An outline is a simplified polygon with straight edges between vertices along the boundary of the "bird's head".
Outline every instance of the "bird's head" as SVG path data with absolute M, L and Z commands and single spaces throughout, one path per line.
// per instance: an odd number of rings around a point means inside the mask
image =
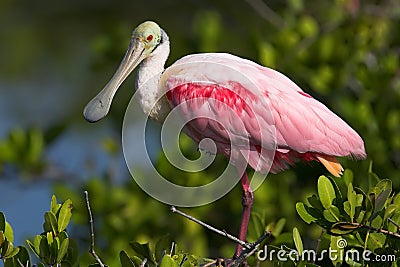
M 147 57 L 161 41 L 161 28 L 154 22 L 150 21 L 146 21 L 141 24 L 134 30 L 132 34 L 131 44 L 132 46 L 132 42 L 136 42 L 142 45 L 143 45 L 143 49 L 145 52 Z
M 83 113 L 86 120 L 90 122 L 95 122 L 106 116 L 110 108 L 112 100 L 117 90 L 122 83 L 137 66 L 144 60 L 152 54 L 156 47 L 160 44 L 162 37 L 162 30 L 155 22 L 147 21 L 141 24 L 133 31 L 130 43 L 123 59 L 115 73 L 111 79 L 99 94 L 90 101 L 86 106 Z

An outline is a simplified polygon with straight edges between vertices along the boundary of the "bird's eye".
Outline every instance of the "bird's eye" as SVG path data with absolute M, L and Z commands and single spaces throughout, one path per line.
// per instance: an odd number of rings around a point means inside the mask
M 153 40 L 153 35 L 148 35 L 146 38 L 147 41 L 149 42 Z

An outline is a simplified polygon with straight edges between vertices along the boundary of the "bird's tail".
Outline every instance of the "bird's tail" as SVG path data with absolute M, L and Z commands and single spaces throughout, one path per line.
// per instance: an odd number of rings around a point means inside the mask
M 343 174 L 343 168 L 336 158 L 334 156 L 326 155 L 316 155 L 316 157 L 325 167 L 330 173 L 336 177 L 341 177 L 339 176 Z

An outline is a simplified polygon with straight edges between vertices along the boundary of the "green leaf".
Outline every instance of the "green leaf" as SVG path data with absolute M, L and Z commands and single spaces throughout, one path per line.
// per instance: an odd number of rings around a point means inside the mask
M 138 255 L 139 256 L 144 259 L 145 258 L 149 261 L 155 264 L 155 261 L 151 251 L 148 243 L 142 244 L 141 244 L 137 242 L 130 242 L 129 244 L 131 247 Z
M 20 249 L 19 247 L 13 247 L 13 245 L 9 251 L 8 251 L 6 255 L 3 255 L 4 260 L 5 259 L 9 259 L 15 256 L 19 253 Z
M 296 210 L 299 215 L 303 220 L 304 221 L 308 224 L 312 223 L 310 222 L 315 222 L 317 219 L 314 217 L 307 211 L 305 206 L 304 203 L 300 202 L 296 203 Z
M 256 237 L 258 237 L 262 235 L 264 233 L 265 229 L 265 224 L 263 219 L 259 213 L 255 212 L 254 211 L 251 215 L 251 223 L 253 227 L 250 229 L 255 231 L 254 232 L 254 233 Z
M 162 267 L 178 267 L 180 266 L 179 263 L 174 260 L 169 254 L 165 254 L 159 266 Z
M 368 198 L 366 194 L 362 189 L 358 187 L 355 187 L 353 188 L 354 190 L 357 194 L 362 196 L 363 202 L 362 200 L 362 205 L 363 209 L 367 210 L 372 208 L 372 205 L 369 198 Z
M 46 236 L 49 252 L 49 257 L 48 262 L 51 263 L 56 259 L 58 252 L 58 247 L 57 238 L 54 238 L 52 233 L 47 231 Z
M 348 169 L 346 169 L 343 174 L 342 178 L 344 181 L 347 187 L 351 182 L 352 184 L 354 177 L 354 176 L 352 171 Z
M 3 212 L 0 212 L 0 232 L 1 230 L 4 234 L 5 230 L 6 222 L 5 216 Z
M 396 204 L 400 205 L 400 193 L 398 193 L 394 196 L 393 201 L 393 203 Z
M 324 209 L 324 208 L 321 203 L 321 202 L 316 195 L 313 194 L 312 196 L 307 198 L 308 201 L 311 206 L 312 207 L 316 209 L 321 211 L 321 214 Z
M 360 267 L 364 266 L 362 264 L 355 261 L 350 257 L 345 257 L 345 260 L 348 265 L 352 267 Z M 349 252 L 351 253 L 355 252 L 353 253 L 357 253 L 355 251 L 355 249 L 350 249 Z M 352 255 L 356 255 L 358 254 L 354 254 Z
M 52 244 L 54 240 L 53 237 L 52 233 L 51 232 L 47 232 L 49 233 L 46 233 L 47 242 L 50 246 Z
M 6 221 L 5 224 L 5 229 L 4 234 L 8 241 L 10 242 L 14 242 L 14 236 L 12 228 L 10 224 Z
M 15 259 L 18 259 L 23 265 L 24 266 L 31 266 L 31 261 L 29 253 L 26 247 L 22 246 L 19 246 L 19 251 L 17 255 L 16 254 Z
M 330 230 L 331 233 L 335 235 L 343 235 L 348 234 L 361 227 L 361 225 L 356 223 L 340 222 L 336 222 L 338 223 L 333 224 Z
M 373 190 L 373 193 L 376 193 L 375 204 L 373 215 L 372 217 L 375 217 L 377 213 L 379 213 L 383 208 L 392 191 L 392 184 L 391 180 L 385 179 L 379 182 Z
M 8 255 L 13 251 L 14 247 L 12 243 L 10 241 L 6 240 L 3 244 L 1 248 L 2 252 L 2 257 L 7 258 Z
M 323 211 L 323 214 L 324 218 L 330 222 L 337 222 L 339 221 L 341 216 L 340 213 L 339 209 L 335 206 L 332 205 L 329 209 Z
M 72 201 L 69 199 L 68 199 L 62 204 L 58 217 L 58 231 L 64 231 L 68 225 L 72 215 Z
M 33 244 L 30 240 L 26 240 L 26 242 L 28 246 L 35 255 L 36 256 L 39 258 L 38 252 L 36 250 Z
M 343 206 L 344 210 L 346 213 L 347 214 L 351 217 L 350 214 L 351 216 L 351 206 L 349 201 L 347 201 L 343 203 Z
M 365 218 L 366 212 L 363 210 L 362 209 L 359 213 L 357 219 L 356 217 L 356 222 L 361 223 L 366 220 Z
M 155 248 L 155 258 L 158 262 L 163 256 L 163 255 L 170 251 L 173 241 L 170 235 L 168 234 L 166 234 L 157 241 Z
M 44 140 L 43 133 L 38 129 L 32 129 L 32 130 L 28 132 L 30 144 L 29 148 L 26 154 L 27 159 L 31 162 L 35 162 L 39 160 L 41 155 L 43 151 L 44 144 Z
M 36 235 L 34 239 L 33 244 L 30 240 L 26 240 L 27 243 L 29 247 L 39 259 L 41 257 L 39 256 L 40 250 L 40 242 L 42 238 L 42 236 L 38 235 Z
M 3 231 L 0 231 L 0 247 L 1 247 L 3 243 L 6 239 L 5 235 L 4 235 Z
M 330 180 L 335 192 L 335 200 L 334 198 L 335 203 L 334 204 L 339 207 L 341 207 L 343 204 L 343 199 L 342 194 L 338 185 L 336 181 L 337 180 L 341 181 L 339 180 L 341 180 L 340 176 L 339 178 L 335 177 L 335 178 L 330 177 L 326 177 Z
M 69 242 L 69 238 L 67 238 L 62 241 L 58 251 L 57 257 L 56 259 L 57 263 L 61 263 L 68 250 Z
M 0 248 L 0 252 L 1 252 L 0 256 L 6 256 L 12 248 L 12 244 L 7 240 L 5 240 Z
M 61 204 L 58 204 L 56 198 L 56 197 L 57 196 L 53 195 L 51 200 L 50 211 L 51 212 L 55 215 L 57 214 L 61 206 Z
M 50 255 L 50 250 L 48 242 L 46 237 L 42 236 L 44 237 L 40 239 L 39 250 L 39 255 L 41 260 L 47 264 L 49 263 Z
M 391 204 L 386 208 L 383 220 L 385 221 L 393 215 L 396 211 L 400 211 L 400 205 L 396 204 Z
M 58 236 L 60 242 L 62 243 L 64 240 L 64 239 L 68 238 L 68 236 L 66 232 L 64 231 L 63 231 L 59 233 Z
M 367 248 L 373 252 L 377 249 L 381 248 L 384 246 L 386 239 L 386 235 L 382 233 L 370 233 L 369 237 L 367 241 Z
M 25 149 L 27 141 L 26 135 L 24 131 L 22 129 L 18 128 L 13 130 L 12 130 L 9 135 L 10 141 L 15 147 L 16 148 L 21 150 Z
M 348 187 L 348 191 L 347 196 L 350 207 L 351 208 L 347 211 L 346 211 L 348 215 L 349 215 L 352 222 L 354 222 L 354 218 L 356 214 L 356 208 L 362 206 L 363 199 L 363 195 L 359 194 L 357 194 L 353 188 L 352 183 L 349 183 Z
M 194 255 L 189 255 L 185 254 L 186 258 L 185 259 L 187 260 L 180 259 L 179 262 L 181 267 L 195 267 L 201 265 L 198 262 L 197 257 Z M 175 260 L 174 256 L 173 257 Z
M 331 239 L 330 246 L 331 250 L 335 250 L 338 252 L 334 255 L 344 255 L 344 249 L 347 245 L 347 241 L 340 236 L 333 236 L 332 234 Z M 334 266 L 340 266 L 340 265 L 342 262 L 342 257 L 331 257 L 331 260 Z M 343 254 L 340 254 L 341 253 Z
M 56 216 L 51 212 L 45 212 L 44 218 L 45 220 L 43 227 L 45 232 L 51 232 L 55 234 L 55 236 L 58 232 L 58 226 Z
M 299 232 L 297 228 L 295 226 L 293 229 L 293 238 L 295 246 L 300 256 L 302 254 L 303 250 L 303 243 Z
M 354 189 L 357 193 L 357 194 L 362 196 L 363 201 L 362 204 L 362 209 L 364 209 L 365 213 L 362 217 L 362 221 L 357 221 L 364 224 L 370 217 L 372 213 L 373 207 L 373 203 L 372 203 L 370 198 L 367 196 L 363 190 L 357 187 L 354 187 Z M 359 219 L 358 217 L 357 219 Z
M 78 263 L 79 251 L 77 241 L 73 239 L 69 239 L 69 243 L 68 250 L 66 257 L 65 256 L 64 261 L 66 261 L 70 263 L 74 266 L 79 265 L 75 263 Z
M 121 251 L 120 254 L 120 258 L 121 266 L 124 267 L 135 267 L 135 264 L 134 263 L 130 258 L 125 251 Z
M 275 226 L 272 231 L 272 235 L 275 237 L 280 235 L 286 223 L 286 219 L 285 218 L 281 218 L 275 225 Z
M 131 258 L 135 265 L 136 266 L 140 266 L 142 264 L 143 260 L 137 256 L 135 255 Z M 148 264 L 148 262 L 147 261 L 147 265 L 150 266 L 152 265 Z
M 325 209 L 329 209 L 332 205 L 333 201 L 336 197 L 334 188 L 331 182 L 328 178 L 324 176 L 320 176 L 318 180 L 318 195 L 322 205 Z
M 371 221 L 370 226 L 375 227 L 373 228 L 378 228 L 378 229 L 383 227 L 383 224 L 384 222 L 381 216 L 379 215 L 377 216 Z
M 396 213 L 395 213 L 391 219 L 392 219 L 394 223 L 390 222 L 389 224 L 388 222 L 388 230 L 392 232 L 396 232 L 400 231 L 400 228 L 397 227 L 397 225 L 400 225 L 400 212 Z

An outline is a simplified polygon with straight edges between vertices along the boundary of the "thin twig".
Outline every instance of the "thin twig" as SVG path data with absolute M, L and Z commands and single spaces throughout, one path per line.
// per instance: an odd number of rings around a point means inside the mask
M 317 253 L 320 247 L 321 242 L 323 235 L 325 232 L 324 228 L 323 230 L 322 228 L 321 233 L 317 241 L 317 244 L 315 250 Z M 315 257 L 313 260 L 313 263 L 315 263 Z
M 232 235 L 231 235 L 224 230 L 220 230 L 205 223 L 181 211 L 177 209 L 173 206 L 171 206 L 171 211 L 180 215 L 201 225 L 208 229 L 217 233 L 228 238 L 237 243 L 248 249 L 251 249 L 250 244 L 247 243 L 239 239 Z
M 22 263 L 18 257 L 17 260 L 17 261 L 21 267 L 25 267 Z M 26 266 L 29 266 L 29 261 L 27 261 Z
M 207 263 L 203 265 L 200 266 L 202 267 L 209 267 L 215 264 L 216 266 L 217 260 L 212 260 L 212 261 Z
M 175 246 L 175 242 L 172 242 L 172 243 L 169 255 L 172 256 L 173 254 L 173 253 Z
M 399 238 L 400 238 L 400 233 L 397 233 L 386 230 L 381 228 L 377 228 L 363 224 L 359 223 L 351 223 L 351 225 L 358 227 L 364 228 L 370 231 L 381 233 L 392 236 Z M 367 236 L 368 238 L 368 233 Z
M 180 260 L 179 266 L 182 266 L 183 264 L 187 259 L 187 255 L 185 254 L 184 254 L 181 261 Z
M 139 267 L 144 267 L 147 261 L 147 258 L 144 258 Z
M 102 267 L 104 267 L 105 266 L 97 255 L 94 249 L 95 244 L 94 229 L 94 225 L 93 218 L 89 202 L 89 198 L 88 193 L 85 189 L 84 193 L 86 202 L 86 204 L 89 216 L 90 234 L 90 252 L 95 259 L 98 264 Z
M 400 233 L 400 225 L 395 222 L 395 221 L 390 218 L 387 219 L 392 223 L 392 224 L 396 226 L 397 230 L 397 233 Z
M 372 227 L 373 226 L 362 225 L 364 224 L 357 224 L 360 226 L 369 230 L 376 232 L 381 233 L 392 236 L 399 238 L 400 238 L 400 234 L 399 233 L 395 233 L 384 229 Z

